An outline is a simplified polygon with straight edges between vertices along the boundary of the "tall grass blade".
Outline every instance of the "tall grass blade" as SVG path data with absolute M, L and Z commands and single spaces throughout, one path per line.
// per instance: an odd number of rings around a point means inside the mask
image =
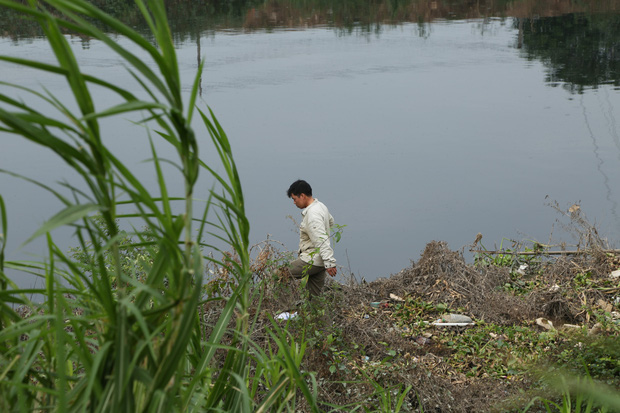
M 57 228 L 71 224 L 78 220 L 83 218 L 95 212 L 99 212 L 101 210 L 101 206 L 94 204 L 79 204 L 75 205 L 72 205 L 62 210 L 51 218 L 28 238 L 24 243 L 25 245 L 42 235 L 48 233 Z
M 4 271 L 4 262 L 6 242 L 7 232 L 8 228 L 7 221 L 6 209 L 3 197 L 0 194 L 0 291 L 6 290 L 7 286 L 7 282 L 5 278 Z M 0 330 L 2 327 L 2 323 L 0 323 Z
M 27 240 L 47 235 L 49 256 L 45 263 L 5 263 L 4 238 L 0 238 L 0 266 L 3 303 L 20 302 L 30 305 L 35 314 L 24 320 L 2 314 L 0 344 L 7 361 L 0 363 L 0 398 L 17 410 L 152 412 L 211 411 L 252 411 L 258 387 L 250 388 L 250 285 L 249 230 L 241 182 L 228 137 L 210 107 L 208 113 L 195 107 L 204 61 L 193 80 L 187 111 L 184 107 L 183 90 L 175 49 L 162 0 L 135 0 L 152 34 L 152 42 L 84 0 L 49 0 L 27 5 L 18 1 L 0 0 L 0 4 L 35 19 L 43 29 L 58 64 L 45 64 L 29 60 L 0 56 L 5 61 L 64 77 L 77 109 L 56 95 L 18 88 L 52 108 L 56 116 L 46 115 L 10 96 L 0 94 L 0 130 L 39 144 L 70 166 L 82 184 L 63 184 L 70 196 L 46 186 L 64 206 Z M 110 151 L 98 123 L 100 118 L 117 118 L 121 115 L 140 116 L 151 146 L 154 181 L 145 184 L 131 169 Z M 278 347 L 278 370 L 273 381 L 276 386 L 266 397 L 262 410 L 294 406 L 297 388 L 308 401 L 312 411 L 319 411 L 314 390 L 305 382 L 310 378 L 299 369 L 305 346 L 289 342 L 285 332 L 272 335 Z M 109 47 L 125 64 L 143 99 L 107 80 L 83 73 L 66 37 L 65 30 L 83 34 Z M 204 259 L 227 266 L 237 283 L 205 341 L 197 310 L 205 300 L 203 288 Z M 197 133 L 190 122 L 196 109 L 222 164 L 221 168 L 200 160 Z M 36 274 L 46 279 L 44 289 L 10 289 L 3 267 Z M 79 244 L 77 258 L 63 253 L 53 241 L 52 232 L 63 225 L 73 227 Z M 154 141 L 155 137 L 169 144 L 176 154 L 177 175 L 165 173 Z M 98 85 L 124 99 L 110 107 L 99 107 L 89 87 Z M 199 249 L 203 245 L 217 245 L 221 239 L 236 258 L 218 261 Z M 199 186 L 212 188 L 200 217 L 194 217 L 194 194 Z M 136 242 L 120 230 L 118 220 L 131 227 L 146 226 Z M 41 306 L 29 302 L 22 295 L 30 290 L 43 296 Z M 5 235 L 8 218 L 0 196 L 0 224 Z M 113 29 L 117 35 L 105 34 L 93 21 Z M 155 198 L 148 188 L 153 182 L 157 187 Z M 220 349 L 227 352 L 223 360 L 216 355 Z M 116 41 L 119 35 L 131 45 Z

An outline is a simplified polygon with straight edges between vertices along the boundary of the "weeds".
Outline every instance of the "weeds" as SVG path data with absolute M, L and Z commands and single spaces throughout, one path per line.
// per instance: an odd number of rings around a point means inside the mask
M 62 76 L 75 97 L 75 112 L 52 95 L 21 87 L 19 91 L 48 105 L 58 117 L 49 116 L 8 95 L 0 95 L 1 130 L 41 145 L 72 167 L 80 184 L 67 185 L 69 196 L 46 186 L 65 206 L 32 236 L 46 237 L 49 253 L 43 262 L 10 262 L 3 255 L 9 220 L 0 196 L 0 411 L 244 411 L 325 411 L 352 410 L 381 411 L 486 411 L 529 388 L 548 390 L 530 372 L 531 363 L 562 362 L 576 372 L 578 353 L 593 379 L 614 383 L 618 371 L 616 344 L 619 327 L 614 318 L 620 285 L 607 277 L 611 267 L 619 265 L 616 255 L 604 252 L 602 240 L 592 230 L 579 238 L 578 246 L 587 246 L 592 253 L 550 261 L 537 259 L 538 249 L 521 251 L 516 245 L 492 259 L 490 255 L 474 267 L 440 241 L 429 243 L 419 261 L 395 276 L 368 283 L 329 284 L 320 300 L 308 304 L 302 289 L 279 269 L 288 255 L 265 243 L 251 263 L 243 195 L 230 143 L 212 112 L 195 109 L 200 70 L 185 107 L 175 53 L 161 0 L 136 1 L 151 30 L 152 43 L 84 0 L 48 0 L 44 6 L 1 0 L 0 4 L 31 17 L 44 29 L 58 64 L 3 58 L 3 60 Z M 108 148 L 99 123 L 103 117 L 138 116 L 149 132 L 156 197 Z M 140 99 L 108 81 L 82 73 L 63 33 L 69 29 L 111 47 L 130 69 L 147 100 Z M 617 408 L 617 395 L 597 392 L 589 383 L 569 387 L 557 408 Z M 176 153 L 176 186 L 168 187 L 153 139 L 164 139 Z M 473 328 L 445 331 L 426 323 L 447 312 L 467 313 L 477 322 Z M 198 115 L 222 165 L 210 165 L 201 160 L 192 119 Z M 50 231 L 61 226 L 74 227 L 79 248 L 66 255 L 54 242 Z M 553 318 L 554 324 L 577 323 L 590 334 L 589 341 L 566 330 L 542 330 L 532 321 L 539 317 Z M 19 290 L 7 275 L 8 270 L 38 274 L 44 281 L 44 288 Z M 93 84 L 115 93 L 124 102 L 109 108 L 97 108 Z M 92 23 L 95 19 L 132 43 L 132 49 L 126 49 Z M 195 212 L 197 186 L 213 187 L 201 211 Z M 287 322 L 273 321 L 274 313 L 296 308 L 300 316 Z M 119 221 L 146 229 L 130 233 L 120 230 Z M 583 216 L 575 209 L 569 215 L 587 232 Z M 139 49 L 151 57 L 148 65 L 132 51 Z M 26 297 L 33 292 L 45 298 L 35 303 Z M 526 262 L 530 268 L 528 275 L 515 272 Z M 406 298 L 393 301 L 390 294 Z
M 286 386 L 248 388 L 250 365 L 258 362 L 260 372 L 273 367 L 265 357 L 250 358 L 250 293 L 249 224 L 245 215 L 243 195 L 229 140 L 212 112 L 196 108 L 201 66 L 187 97 L 183 95 L 176 55 L 162 0 L 135 1 L 150 30 L 150 41 L 85 0 L 51 0 L 41 3 L 0 0 L 0 4 L 36 21 L 44 31 L 57 62 L 50 64 L 1 56 L 6 61 L 57 75 L 65 80 L 74 100 L 66 104 L 50 93 L 15 86 L 15 92 L 25 94 L 30 105 L 7 94 L 0 95 L 0 123 L 2 131 L 43 146 L 70 166 L 81 183 L 66 184 L 68 196 L 53 187 L 39 186 L 55 195 L 65 206 L 31 237 L 47 236 L 49 253 L 44 262 L 31 263 L 3 261 L 8 218 L 0 201 L 2 232 L 0 247 L 0 270 L 2 311 L 0 333 L 0 411 L 36 411 L 236 411 L 267 410 L 281 397 L 289 398 L 291 385 L 301 391 L 309 406 L 316 406 L 315 393 L 309 390 L 297 367 L 303 348 L 288 345 L 285 335 L 272 333 L 283 374 L 278 380 Z M 137 119 L 146 128 L 157 194 L 150 193 L 132 171 L 132 166 L 123 164 L 107 146 L 99 121 L 111 117 Z M 109 81 L 82 72 L 64 34 L 68 30 L 110 47 L 129 69 L 144 100 Z M 196 115 L 211 140 L 220 165 L 210 165 L 201 160 L 197 136 L 191 122 Z M 44 280 L 45 289 L 20 290 L 7 278 L 6 269 L 37 274 Z M 69 256 L 59 249 L 49 233 L 60 226 L 71 226 L 80 245 Z M 164 161 L 174 165 L 179 173 L 165 174 L 154 140 L 167 143 L 178 158 Z M 113 92 L 122 102 L 109 108 L 99 107 L 93 86 Z M 207 261 L 221 270 L 214 284 L 202 285 Z M 195 192 L 200 185 L 212 188 L 197 214 Z M 119 229 L 119 220 L 127 227 L 144 227 L 144 231 L 124 232 Z M 225 246 L 221 260 L 204 251 L 217 251 L 216 244 Z M 36 304 L 25 297 L 29 293 L 39 294 L 44 300 Z M 20 305 L 31 314 L 18 314 L 10 305 Z M 124 48 L 116 37 L 121 36 L 132 46 Z M 42 103 L 48 106 L 44 113 L 33 109 Z M 116 34 L 106 35 L 99 27 L 106 27 Z
M 620 396 L 610 388 L 603 386 L 593 381 L 591 377 L 587 374 L 579 378 L 572 378 L 572 376 L 565 374 L 545 379 L 553 389 L 560 392 L 558 402 L 545 397 L 538 396 L 533 398 L 525 407 L 522 412 L 527 412 L 537 405 L 542 405 L 545 412 L 572 413 L 588 413 L 593 412 L 602 413 L 618 411 L 620 408 Z

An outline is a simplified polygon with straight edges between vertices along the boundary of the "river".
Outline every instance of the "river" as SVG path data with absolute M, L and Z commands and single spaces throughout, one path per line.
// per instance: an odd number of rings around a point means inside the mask
M 229 17 L 206 27 L 194 26 L 176 35 L 180 66 L 188 92 L 200 58 L 205 59 L 200 106 L 212 108 L 231 140 L 245 191 L 253 244 L 271 238 L 294 250 L 298 239 L 292 218 L 299 221 L 299 212 L 284 194 L 290 183 L 299 178 L 309 181 L 316 197 L 328 206 L 337 223 L 345 226 L 342 240 L 335 246 L 338 263 L 361 279 L 371 280 L 396 273 L 418 257 L 430 240 L 446 241 L 452 249 L 462 249 L 470 260 L 469 246 L 480 232 L 484 248 L 510 247 L 511 241 L 536 240 L 543 243 L 574 243 L 575 232 L 562 227 L 570 223 L 548 204 L 556 202 L 564 211 L 576 203 L 613 247 L 620 236 L 620 131 L 620 32 L 604 28 L 618 26 L 618 9 L 593 13 L 521 14 L 491 13 L 483 18 L 456 14 L 384 23 L 356 20 L 343 25 L 317 17 L 318 24 L 295 24 L 283 23 L 269 10 L 247 6 L 236 20 Z M 7 260 L 45 252 L 42 241 L 22 248 L 20 244 L 61 206 L 35 186 L 4 174 L 0 178 L 0 193 L 6 201 L 9 220 Z M 18 138 L 1 133 L 0 168 L 23 174 L 45 184 L 71 179 L 71 172 L 47 153 Z M 105 46 L 74 36 L 71 43 L 84 70 L 115 81 L 123 87 L 134 87 L 129 74 Z M 149 173 L 141 162 L 149 157 L 143 132 L 118 123 L 107 123 L 109 143 L 124 160 Z M 53 62 L 46 40 L 35 34 L 14 34 L 0 36 L 0 54 Z M 60 77 L 45 77 L 0 61 L 2 81 L 33 87 L 43 87 L 63 97 L 67 87 Z M 57 233 L 65 249 L 74 245 L 68 230 Z M 203 152 L 209 157 L 210 148 L 205 134 Z

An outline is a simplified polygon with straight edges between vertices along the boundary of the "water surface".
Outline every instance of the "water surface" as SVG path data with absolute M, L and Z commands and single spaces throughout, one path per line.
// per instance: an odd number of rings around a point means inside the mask
M 574 241 L 559 225 L 568 222 L 547 204 L 556 200 L 563 209 L 577 203 L 612 243 L 620 237 L 619 194 L 620 175 L 619 88 L 617 39 L 600 37 L 599 21 L 572 14 L 567 17 L 495 17 L 434 20 L 420 24 L 406 21 L 378 26 L 355 24 L 344 28 L 329 24 L 303 27 L 260 27 L 249 30 L 227 28 L 188 32 L 178 38 L 179 59 L 188 92 L 200 57 L 207 61 L 202 80 L 202 107 L 211 106 L 232 141 L 244 188 L 254 244 L 270 237 L 294 251 L 298 239 L 290 215 L 299 222 L 299 212 L 284 194 L 290 183 L 299 178 L 309 180 L 318 198 L 327 205 L 339 225 L 346 225 L 342 240 L 336 247 L 338 263 L 369 280 L 397 272 L 417 258 L 430 240 L 445 240 L 452 249 L 465 249 L 482 232 L 484 247 L 493 248 L 505 237 L 516 240 Z M 7 176 L 0 176 L 0 190 L 7 204 L 10 221 L 8 254 L 15 258 L 24 252 L 17 247 L 61 206 L 33 186 Z M 14 137 L 1 134 L 0 167 L 48 183 L 71 178 L 71 173 L 47 153 Z M 115 81 L 138 94 L 127 72 L 103 45 L 76 37 L 71 40 L 84 71 Z M 149 179 L 150 168 L 139 163 L 150 156 L 142 130 L 117 121 L 104 124 L 111 147 Z M 62 79 L 0 63 L 3 80 L 33 87 L 40 85 L 62 96 L 67 90 Z M 43 38 L 18 39 L 0 37 L 0 54 L 53 61 Z M 589 39 L 592 44 L 586 51 L 569 45 L 571 39 Z M 551 47 L 558 32 L 564 36 L 564 46 Z M 203 154 L 213 156 L 205 133 Z M 610 54 L 601 57 L 600 44 L 609 44 Z M 101 95 L 102 107 L 112 104 L 113 97 Z M 68 230 L 64 232 L 66 247 L 72 245 Z

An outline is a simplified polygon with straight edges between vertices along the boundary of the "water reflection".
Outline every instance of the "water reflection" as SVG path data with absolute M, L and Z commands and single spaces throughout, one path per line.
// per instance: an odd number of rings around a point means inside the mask
M 552 17 L 517 19 L 514 24 L 519 31 L 519 46 L 523 48 L 525 57 L 529 60 L 540 60 L 548 69 L 546 81 L 553 85 L 564 85 L 572 92 L 580 92 L 586 87 L 595 87 L 601 84 L 612 84 L 620 87 L 620 14 L 570 14 Z
M 487 247 L 505 237 L 545 240 L 556 216 L 542 206 L 546 195 L 562 204 L 583 200 L 583 209 L 620 239 L 620 195 L 615 191 L 620 175 L 620 146 L 616 111 L 620 96 L 609 84 L 617 84 L 617 14 L 597 15 L 590 5 L 617 2 L 572 3 L 568 1 L 455 1 L 447 2 L 411 1 L 329 2 L 278 1 L 168 2 L 183 78 L 192 81 L 197 64 L 205 57 L 204 98 L 215 111 L 234 143 L 252 223 L 253 241 L 263 241 L 267 233 L 291 248 L 298 242 L 285 215 L 294 213 L 282 192 L 296 178 L 308 179 L 342 225 L 347 225 L 342 244 L 338 246 L 339 263 L 351 262 L 353 271 L 370 279 L 401 270 L 433 239 L 446 241 L 459 250 L 481 232 Z M 76 53 L 86 71 L 117 82 L 130 91 L 134 85 L 101 44 L 75 37 Z M 14 228 L 28 236 L 35 230 L 21 221 L 35 222 L 56 210 L 18 187 L 7 186 L 0 175 L 1 194 L 13 205 Z M 0 40 L 0 54 L 18 54 L 25 58 L 53 62 L 43 41 L 19 24 L 0 21 L 5 38 Z M 46 154 L 31 155 L 37 162 L 24 162 L 17 154 L 28 153 L 17 140 L 3 139 L 0 166 L 36 177 L 64 177 L 63 172 L 47 164 Z M 143 159 L 138 140 L 119 124 L 109 124 L 111 144 L 131 162 Z M 37 73 L 10 70 L 0 61 L 4 79 L 30 85 Z M 59 94 L 67 86 L 57 79 L 36 78 L 38 83 Z M 317 160 L 311 169 L 299 170 L 302 159 Z M 131 1 L 105 2 L 122 10 Z M 133 19 L 131 11 L 125 11 L 124 18 Z M 10 194 L 23 193 L 21 200 Z
M 534 18 L 559 16 L 574 13 L 618 12 L 618 0 L 598 1 L 594 0 L 577 2 L 569 0 L 453 0 L 449 1 L 407 0 L 374 0 L 363 2 L 355 0 L 309 0 L 302 2 L 295 0 L 270 0 L 258 2 L 253 0 L 214 0 L 204 1 L 166 0 L 166 7 L 173 31 L 181 42 L 199 32 L 221 30 L 237 30 L 250 31 L 255 30 L 300 29 L 314 27 L 324 27 L 341 28 L 343 33 L 358 31 L 379 33 L 383 25 L 432 22 L 439 20 L 464 20 L 500 17 Z M 92 0 L 93 3 L 108 13 L 141 30 L 146 26 L 133 0 Z M 17 38 L 36 36 L 43 34 L 33 25 L 29 25 L 6 10 L 0 10 L 0 34 Z
M 603 168 L 604 161 L 601 155 L 601 151 L 596 134 L 593 131 L 586 108 L 584 104 L 584 97 L 582 93 L 580 97 L 580 104 L 582 108 L 582 112 L 584 117 L 584 125 L 585 125 L 592 142 L 594 156 L 596 160 L 596 164 L 597 170 L 603 179 L 603 184 L 606 190 L 606 199 L 610 205 L 611 213 L 616 223 L 620 223 L 620 220 L 618 214 L 618 203 L 612 195 L 612 188 L 610 184 L 610 180 Z M 619 160 L 620 158 L 620 146 L 618 140 L 615 138 L 616 145 L 619 151 Z
M 167 0 L 166 5 L 174 37 L 179 44 L 191 41 L 196 43 L 198 57 L 201 58 L 200 37 L 222 31 L 237 31 L 244 32 L 325 27 L 332 29 L 339 35 L 361 34 L 367 36 L 381 36 L 385 27 L 411 22 L 418 24 L 418 36 L 426 38 L 431 35 L 429 23 L 444 20 L 480 19 L 478 27 L 483 36 L 491 18 L 510 18 L 519 33 L 516 44 L 526 59 L 542 61 L 548 68 L 547 81 L 550 86 L 564 85 L 572 92 L 607 83 L 620 87 L 620 0 L 574 2 L 569 0 L 521 1 L 465 0 L 441 1 L 413 0 L 384 0 L 364 2 L 353 0 L 312 0 L 301 2 L 294 0 L 270 0 L 262 2 L 247 0 L 227 0 L 193 1 Z M 36 24 L 27 22 L 5 9 L 0 9 L 0 35 L 11 38 L 16 42 L 26 39 L 40 37 L 42 33 Z M 92 0 L 96 5 L 139 30 L 146 33 L 146 26 L 132 0 Z M 83 48 L 89 48 L 89 38 L 81 38 Z

